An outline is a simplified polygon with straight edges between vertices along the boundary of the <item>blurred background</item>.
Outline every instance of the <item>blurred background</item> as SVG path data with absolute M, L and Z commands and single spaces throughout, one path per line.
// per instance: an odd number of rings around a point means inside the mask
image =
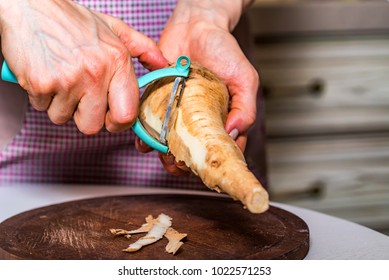
M 389 235 L 389 2 L 385 0 L 346 1 L 314 0 L 257 0 L 248 12 L 254 39 L 254 52 L 261 79 L 261 85 L 265 98 L 267 154 L 269 183 L 272 200 L 316 210 L 359 223 Z

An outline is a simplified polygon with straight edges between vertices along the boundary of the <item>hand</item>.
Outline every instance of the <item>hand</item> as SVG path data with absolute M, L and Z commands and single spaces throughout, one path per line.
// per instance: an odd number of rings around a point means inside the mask
M 175 176 L 186 176 L 191 174 L 191 173 L 190 169 L 186 166 L 184 162 L 177 162 L 175 161 L 175 157 L 171 154 L 170 153 L 166 154 L 162 153 L 159 153 L 159 157 L 162 164 L 166 171 Z M 153 149 L 142 141 L 141 142 L 140 138 L 136 137 L 135 144 L 136 149 L 140 152 L 145 153 L 147 153 L 153 150 Z
M 137 116 L 139 101 L 139 90 L 132 63 L 132 57 L 136 57 L 150 70 L 167 66 L 167 62 L 154 42 L 144 35 L 134 30 L 118 19 L 88 9 L 69 0 L 14 0 L 12 1 L 0 1 L 0 29 L 3 54 L 21 86 L 27 91 L 32 106 L 39 111 L 47 110 L 49 118 L 56 124 L 63 124 L 73 117 L 76 124 L 80 131 L 86 134 L 95 134 L 104 126 L 111 132 L 121 131 L 130 127 Z
M 235 26 L 239 18 L 236 14 L 232 14 L 228 11 L 236 11 L 240 9 L 232 6 L 240 1 L 212 1 L 210 5 L 215 4 L 214 9 L 219 9 L 217 13 L 210 7 L 205 8 L 195 6 L 197 1 L 180 1 L 161 36 L 159 45 L 164 55 L 168 60 L 173 61 L 178 55 L 187 55 L 193 60 L 214 71 L 227 85 L 231 98 L 231 103 L 226 125 L 226 130 L 235 140 L 240 149 L 244 151 L 246 145 L 248 130 L 254 124 L 256 117 L 256 98 L 259 85 L 259 75 L 243 53 L 235 39 L 230 32 Z M 171 159 L 167 161 L 162 156 L 162 163 L 171 173 L 178 172 L 173 167 Z M 223 14 L 229 12 L 231 16 Z

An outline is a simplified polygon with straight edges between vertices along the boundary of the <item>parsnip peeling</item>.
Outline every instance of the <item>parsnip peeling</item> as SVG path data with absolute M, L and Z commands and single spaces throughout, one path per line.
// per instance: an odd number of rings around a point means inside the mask
M 132 237 L 131 236 L 131 234 L 144 233 L 148 233 L 156 221 L 156 219 L 153 219 L 152 215 L 150 215 L 145 218 L 146 222 L 146 223 L 141 226 L 140 228 L 133 230 L 115 229 L 110 229 L 111 233 L 115 235 L 124 235 L 128 238 Z
M 170 227 L 171 228 L 168 228 L 165 234 L 165 236 L 168 240 L 169 241 L 165 248 L 168 253 L 172 253 L 174 255 L 183 244 L 184 243 L 180 241 L 183 239 L 188 235 L 184 233 L 180 233 L 174 229 Z
M 150 229 L 146 235 L 140 238 L 135 242 L 129 245 L 130 246 L 122 251 L 129 252 L 133 252 L 137 251 L 142 248 L 142 247 L 153 243 L 161 239 L 165 234 L 168 228 L 172 225 L 171 218 L 168 216 L 164 214 L 160 214 L 153 224 L 151 229 Z
M 174 255 L 184 243 L 181 240 L 185 238 L 188 235 L 184 233 L 180 233 L 171 227 L 172 223 L 172 218 L 162 213 L 155 219 L 150 215 L 146 217 L 146 223 L 139 228 L 134 230 L 114 229 L 110 229 L 110 232 L 115 235 L 123 235 L 128 238 L 130 238 L 132 234 L 147 233 L 147 235 L 139 239 L 135 242 L 129 245 L 129 247 L 121 251 L 130 252 L 136 252 L 144 246 L 154 243 L 161 239 L 164 235 L 168 239 L 168 243 L 165 248 L 166 252 L 170 253 Z
M 253 213 L 261 213 L 267 210 L 269 206 L 268 193 L 247 166 L 244 156 L 235 142 L 225 131 L 225 124 L 228 111 L 229 94 L 226 86 L 215 74 L 201 66 L 192 63 L 189 77 L 186 82 L 185 87 L 179 107 L 174 105 L 168 127 L 168 144 L 169 150 L 175 157 L 177 161 L 183 161 L 191 169 L 194 174 L 198 175 L 206 186 L 218 192 L 225 192 L 234 199 L 240 200 L 247 209 Z M 151 135 L 160 135 L 161 125 L 165 115 L 169 96 L 171 92 L 174 79 L 170 77 L 158 80 L 148 86 L 142 97 L 139 118 Z

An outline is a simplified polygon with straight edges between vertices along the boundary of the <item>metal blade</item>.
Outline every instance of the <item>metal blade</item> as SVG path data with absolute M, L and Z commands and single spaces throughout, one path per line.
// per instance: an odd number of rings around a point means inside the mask
M 167 138 L 166 140 L 167 134 L 167 128 L 169 121 L 174 100 L 177 94 L 178 88 L 180 84 L 182 84 L 181 89 L 179 95 L 179 99 L 176 104 L 179 104 L 181 97 L 184 85 L 185 78 L 181 77 L 177 77 L 174 82 L 172 90 L 170 96 L 167 109 L 163 123 L 160 135 L 160 139 L 159 139 L 162 144 L 166 144 L 167 142 Z

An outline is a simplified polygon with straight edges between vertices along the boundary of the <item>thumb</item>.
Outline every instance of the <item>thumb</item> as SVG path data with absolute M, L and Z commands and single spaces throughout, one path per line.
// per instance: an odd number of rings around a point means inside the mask
M 127 49 L 129 54 L 126 62 L 122 63 L 117 63 L 115 73 L 110 82 L 108 99 L 109 109 L 106 115 L 106 128 L 110 131 L 121 131 L 130 127 L 138 114 L 139 96 L 139 90 L 132 62 L 132 58 L 136 57 L 147 68 L 151 70 L 158 69 L 167 66 L 168 63 L 157 46 L 155 42 L 143 34 L 135 30 L 119 19 L 111 16 L 100 13 L 96 13 L 109 27 Z
M 229 92 L 231 96 L 231 100 L 230 109 L 227 118 L 225 127 L 227 132 L 233 137 L 235 138 L 237 144 L 243 152 L 246 146 L 248 130 L 254 123 L 256 119 L 256 112 L 257 96 L 259 85 L 259 76 L 254 68 L 254 72 L 250 75 L 245 76 L 245 81 L 241 82 L 235 80 L 228 85 Z
M 104 15 L 102 16 L 107 17 L 106 21 L 110 24 L 111 29 L 118 37 L 121 41 L 127 48 L 132 58 L 133 57 L 138 58 L 139 62 L 145 67 L 150 70 L 154 70 L 162 68 L 167 66 L 168 62 L 157 45 L 152 39 L 130 27 L 124 22 L 118 19 L 111 16 Z

